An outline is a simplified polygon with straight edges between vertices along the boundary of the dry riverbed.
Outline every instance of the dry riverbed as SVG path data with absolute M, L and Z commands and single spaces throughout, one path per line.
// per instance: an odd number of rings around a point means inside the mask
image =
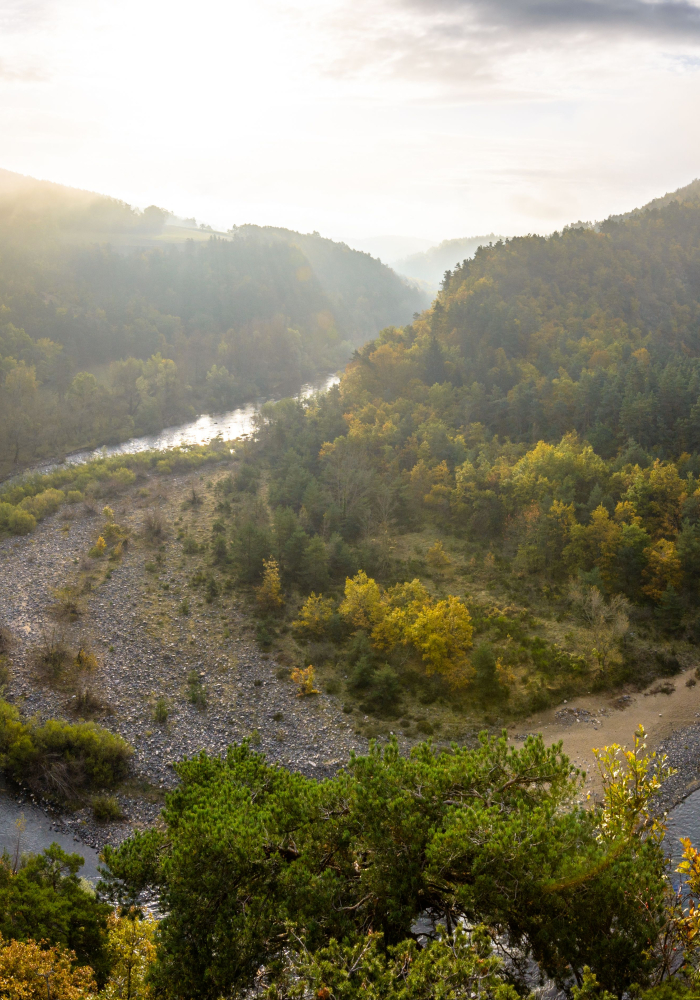
M 182 501 L 195 483 L 209 507 L 215 499 L 198 474 L 158 478 L 111 503 L 118 523 L 129 529 L 132 539 L 111 575 L 85 599 L 85 611 L 78 620 L 66 626 L 58 625 L 50 613 L 54 590 L 75 578 L 104 521 L 100 512 L 102 501 L 92 513 L 79 504 L 43 521 L 32 535 L 0 542 L 0 624 L 8 628 L 14 639 L 11 677 L 6 695 L 26 714 L 73 719 L 72 692 L 39 682 L 31 662 L 31 651 L 52 631 L 65 628 L 66 638 L 74 648 L 84 645 L 97 655 L 98 667 L 90 686 L 110 711 L 94 716 L 99 723 L 123 736 L 134 748 L 132 786 L 118 796 L 128 822 L 96 825 L 88 807 L 55 821 L 94 846 L 123 839 L 133 829 L 152 824 L 161 806 L 164 792 L 177 782 L 172 763 L 202 751 L 217 755 L 249 736 L 268 759 L 315 777 L 330 774 L 354 751 L 366 751 L 367 741 L 356 734 L 336 699 L 324 694 L 299 699 L 291 682 L 277 676 L 281 666 L 273 654 L 262 653 L 255 641 L 250 618 L 237 594 L 223 595 L 208 605 L 200 594 L 186 586 L 192 567 L 184 560 L 173 524 L 182 514 Z M 142 540 L 143 519 L 156 509 L 168 526 L 157 548 L 161 560 L 155 573 L 151 569 L 155 548 Z M 187 700 L 188 675 L 195 670 L 206 693 L 207 708 L 198 708 Z M 170 714 L 165 725 L 154 722 L 154 705 L 160 696 L 166 699 Z M 179 613 L 184 598 L 191 606 L 188 614 Z

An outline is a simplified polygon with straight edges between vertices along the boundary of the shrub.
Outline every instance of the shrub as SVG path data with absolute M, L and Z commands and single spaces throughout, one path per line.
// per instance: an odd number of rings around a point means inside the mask
M 143 524 L 143 533 L 146 540 L 152 542 L 159 540 L 165 535 L 165 525 L 163 517 L 161 513 L 158 509 L 153 508 L 146 512 Z
M 92 804 L 93 810 L 93 815 L 96 821 L 101 822 L 115 822 L 123 819 L 124 815 L 117 799 L 113 796 L 96 796 L 93 800 Z
M 266 651 L 271 649 L 274 641 L 274 635 L 270 630 L 267 623 L 261 620 L 256 627 L 256 639 L 261 648 Z
M 84 790 L 111 787 L 126 777 L 132 749 L 122 738 L 92 723 L 78 723 L 72 724 L 57 720 L 49 720 L 42 724 L 22 722 L 16 708 L 0 700 L 0 764 L 13 780 L 27 784 L 33 790 L 67 799 L 76 799 Z
M 291 679 L 297 686 L 297 697 L 302 697 L 321 693 L 314 687 L 315 681 L 315 673 L 313 665 L 303 668 L 294 668 L 291 673 Z
M 497 659 L 492 646 L 488 643 L 482 643 L 473 651 L 471 662 L 475 672 L 475 685 L 481 697 L 487 701 L 499 698 L 503 692 L 500 683 L 497 668 Z
M 7 518 L 7 528 L 13 535 L 25 535 L 30 533 L 35 529 L 37 521 L 33 514 L 18 507 L 12 507 Z
M 83 493 L 79 490 L 70 490 L 66 492 L 66 503 L 73 504 L 81 502 L 84 500 Z
M 205 599 L 206 603 L 211 604 L 220 595 L 220 588 L 214 576 L 210 574 L 207 579 L 205 589 Z
M 57 630 L 53 630 L 44 634 L 41 644 L 30 651 L 30 658 L 41 677 L 50 683 L 57 683 L 62 677 L 74 658 L 72 653 L 65 641 L 63 633 Z
M 6 655 L 9 653 L 12 642 L 12 637 L 10 631 L 4 627 L 0 627 L 0 655 Z
M 436 575 L 441 576 L 445 574 L 452 566 L 451 559 L 445 551 L 442 542 L 436 541 L 426 554 L 426 560 L 431 569 Z
M 54 600 L 51 610 L 55 618 L 61 621 L 75 621 L 84 613 L 84 608 L 79 598 L 77 588 L 72 585 L 65 585 L 56 589 L 53 594 Z
M 106 550 L 106 542 L 103 536 L 100 535 L 95 544 L 89 551 L 89 556 L 94 559 L 102 557 Z
M 205 708 L 207 703 L 206 696 L 206 692 L 201 680 L 200 676 L 195 670 L 189 671 L 187 682 L 187 698 L 189 702 L 197 708 L 201 710 Z
M 160 696 L 155 703 L 153 714 L 154 721 L 160 724 L 164 724 L 167 722 L 169 715 L 169 708 L 166 699 L 162 696 Z
M 19 507 L 34 517 L 38 521 L 49 515 L 54 513 L 65 500 L 65 495 L 63 491 L 56 489 L 50 488 L 32 497 L 27 497 L 21 501 Z
M 398 714 L 398 707 L 401 691 L 401 685 L 398 675 L 389 665 L 385 664 L 374 673 L 371 679 L 370 693 L 366 700 L 367 704 L 375 711 L 385 713 Z
M 351 690 L 358 691 L 362 691 L 366 690 L 371 686 L 376 670 L 376 666 L 372 658 L 368 656 L 361 656 L 356 662 L 350 674 L 348 682 L 348 686 Z

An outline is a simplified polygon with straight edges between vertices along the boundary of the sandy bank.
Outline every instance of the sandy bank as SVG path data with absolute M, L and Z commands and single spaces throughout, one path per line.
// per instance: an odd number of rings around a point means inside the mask
M 696 787 L 700 776 L 700 682 L 690 687 L 685 683 L 694 678 L 694 668 L 667 680 L 655 680 L 645 691 L 609 693 L 576 698 L 511 725 L 508 738 L 517 745 L 529 733 L 541 733 L 547 743 L 562 741 L 564 750 L 576 765 L 586 771 L 586 790 L 599 793 L 601 787 L 592 749 L 615 743 L 631 746 L 635 730 L 641 722 L 647 734 L 649 748 L 666 752 L 679 773 L 670 783 L 664 797 L 670 804 L 682 798 Z M 663 693 L 663 688 L 672 693 Z

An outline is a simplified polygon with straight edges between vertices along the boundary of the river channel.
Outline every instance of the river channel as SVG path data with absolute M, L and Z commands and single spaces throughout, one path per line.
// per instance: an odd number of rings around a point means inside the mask
M 30 474 L 47 474 L 65 465 L 83 464 L 95 459 L 122 454 L 133 454 L 144 451 L 159 451 L 187 445 L 205 445 L 218 438 L 227 441 L 247 437 L 255 429 L 255 418 L 262 404 L 268 400 L 261 399 L 230 411 L 217 414 L 202 414 L 189 423 L 165 428 L 157 434 L 134 437 L 118 444 L 74 452 L 60 461 L 49 461 L 35 466 L 15 478 Z M 307 399 L 316 394 L 325 392 L 340 381 L 339 375 L 333 374 L 303 385 L 294 398 Z

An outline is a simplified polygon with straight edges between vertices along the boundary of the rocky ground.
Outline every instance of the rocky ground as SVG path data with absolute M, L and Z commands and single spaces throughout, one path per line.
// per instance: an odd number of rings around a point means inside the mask
M 116 520 L 130 531 L 131 541 L 111 575 L 86 597 L 84 613 L 73 624 L 58 624 L 51 612 L 53 591 L 85 573 L 86 557 L 104 522 L 101 513 L 76 504 L 43 521 L 32 535 L 0 542 L 0 621 L 13 635 L 12 672 L 6 696 L 26 714 L 73 718 L 71 687 L 43 684 L 32 665 L 32 650 L 58 629 L 74 649 L 83 644 L 97 655 L 98 667 L 90 682 L 91 690 L 109 708 L 95 719 L 134 746 L 132 787 L 118 796 L 129 821 L 110 825 L 95 824 L 89 806 L 69 816 L 55 816 L 56 822 L 94 846 L 121 840 L 134 829 L 152 824 L 160 808 L 164 791 L 177 782 L 172 763 L 203 750 L 215 755 L 247 736 L 270 759 L 314 777 L 331 773 L 355 750 L 365 752 L 368 742 L 353 731 L 337 700 L 325 694 L 300 698 L 290 681 L 277 675 L 281 667 L 275 655 L 260 652 L 242 599 L 234 593 L 208 604 L 186 585 L 192 567 L 183 556 L 173 524 L 181 515 L 182 499 L 195 481 L 211 508 L 215 498 L 195 474 L 157 478 L 112 503 Z M 156 548 L 160 560 L 154 573 L 154 546 L 142 538 L 144 517 L 157 509 L 167 527 Z M 207 708 L 198 708 L 187 699 L 188 677 L 195 670 L 206 693 Z M 154 702 L 165 697 L 170 712 L 165 725 L 154 722 Z M 188 614 L 179 613 L 184 598 L 191 606 Z

